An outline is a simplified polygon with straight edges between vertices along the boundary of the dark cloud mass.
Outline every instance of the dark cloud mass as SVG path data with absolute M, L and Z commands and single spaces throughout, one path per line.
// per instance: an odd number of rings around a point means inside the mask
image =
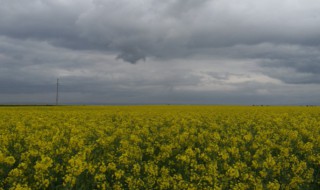
M 133 64 L 139 61 L 140 60 L 144 60 L 145 62 L 146 58 L 145 53 L 141 50 L 139 48 L 131 47 L 127 47 L 129 48 L 125 48 L 122 53 L 120 53 L 117 57 L 117 59 L 123 59 L 125 61 L 129 62 Z
M 239 1 L 235 0 L 165 0 L 161 1 L 151 0 L 36 0 L 22 1 L 18 0 L 0 0 L 0 103 L 24 101 L 23 96 L 27 97 L 26 102 L 38 101 L 46 102 L 54 96 L 54 82 L 59 76 L 63 82 L 65 103 L 210 103 L 250 104 L 261 102 L 271 104 L 302 104 L 307 103 L 318 104 L 320 95 L 320 18 L 320 2 L 316 0 L 305 0 L 287 1 L 265 0 L 258 1 L 250 0 Z

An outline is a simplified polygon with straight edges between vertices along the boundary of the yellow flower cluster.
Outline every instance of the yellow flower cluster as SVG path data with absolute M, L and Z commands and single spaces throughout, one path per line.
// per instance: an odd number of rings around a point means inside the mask
M 303 189 L 320 189 L 320 107 L 277 107 L 221 106 L 63 106 L 59 107 L 0 107 L 0 190 L 5 189 L 188 189 L 272 189 L 276 190 Z

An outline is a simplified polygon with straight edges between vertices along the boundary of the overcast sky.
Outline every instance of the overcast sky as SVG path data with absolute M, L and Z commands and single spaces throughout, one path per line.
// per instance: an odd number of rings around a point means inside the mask
M 0 0 L 0 104 L 15 104 L 26 103 L 55 104 L 56 79 L 60 78 L 60 103 L 65 104 L 279 104 L 320 104 L 320 0 L 156 0 Z

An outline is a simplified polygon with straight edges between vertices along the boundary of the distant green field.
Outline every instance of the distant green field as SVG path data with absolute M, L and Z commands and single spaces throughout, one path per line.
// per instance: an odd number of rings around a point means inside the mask
M 259 106 L 47 106 L 6 106 L 0 108 L 0 189 L 238 189 L 320 189 L 320 107 Z

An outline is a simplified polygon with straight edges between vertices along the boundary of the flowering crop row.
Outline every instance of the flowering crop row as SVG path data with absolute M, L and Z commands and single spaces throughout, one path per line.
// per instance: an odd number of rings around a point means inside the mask
M 320 107 L 274 107 L 198 106 L 104 106 L 62 106 L 60 107 L 0 107 L 0 189 L 238 189 L 320 189 Z

